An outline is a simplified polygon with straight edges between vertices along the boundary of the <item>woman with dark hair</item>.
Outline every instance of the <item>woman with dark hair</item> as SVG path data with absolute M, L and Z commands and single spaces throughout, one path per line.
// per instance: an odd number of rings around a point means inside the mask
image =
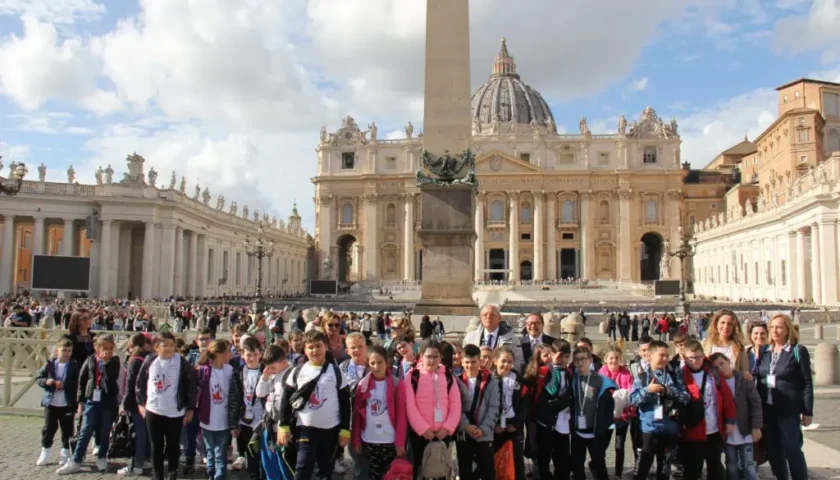
M 433 334 L 433 327 L 429 315 L 423 315 L 419 326 L 420 332 L 420 336 L 422 340 L 426 340 L 431 338 Z
M 71 315 L 68 326 L 68 332 L 65 336 L 73 342 L 73 350 L 71 358 L 82 365 L 94 351 L 95 334 L 91 332 L 92 318 L 90 311 L 84 308 L 78 308 Z

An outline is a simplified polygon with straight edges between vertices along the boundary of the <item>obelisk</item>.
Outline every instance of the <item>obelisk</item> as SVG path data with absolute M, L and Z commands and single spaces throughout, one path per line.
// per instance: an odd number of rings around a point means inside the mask
M 420 315 L 472 316 L 477 314 L 477 307 L 472 297 L 475 231 L 474 218 L 475 181 L 463 181 L 468 169 L 464 168 L 455 174 L 456 180 L 437 181 L 447 176 L 438 174 L 433 183 L 420 181 L 423 172 L 417 172 L 422 194 L 422 221 L 418 234 L 423 246 L 422 285 L 421 299 L 415 304 L 414 313 Z M 468 0 L 427 0 L 426 25 L 424 129 L 423 147 L 432 161 L 443 157 L 456 164 L 471 147 L 471 106 L 469 12 Z M 437 166 L 448 164 L 444 159 Z M 431 171 L 427 164 L 424 171 Z

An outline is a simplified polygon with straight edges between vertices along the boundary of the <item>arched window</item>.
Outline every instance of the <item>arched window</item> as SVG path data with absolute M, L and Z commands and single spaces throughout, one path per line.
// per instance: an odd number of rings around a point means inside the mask
M 520 219 L 520 223 L 528 224 L 532 223 L 532 212 L 530 203 L 524 202 L 521 206 Z
M 657 202 L 653 199 L 648 199 L 645 204 L 645 217 L 646 223 L 657 223 L 658 219 Z
M 573 222 L 575 218 L 574 209 L 574 201 L 566 199 L 562 203 L 561 212 L 561 216 L 562 222 L 566 223 Z
M 345 203 L 342 208 L 342 219 L 341 223 L 348 225 L 353 223 L 353 206 L 349 203 Z
M 503 203 L 499 200 L 495 200 L 491 203 L 490 216 L 490 220 L 493 222 L 504 222 L 504 208 Z
M 386 224 L 390 226 L 395 225 L 396 221 L 396 206 L 392 203 L 387 205 L 386 210 Z
M 840 151 L 840 130 L 837 129 L 833 129 L 829 132 L 827 144 L 828 148 L 828 152 Z
M 606 200 L 602 200 L 599 204 L 599 218 L 601 224 L 609 224 L 610 222 L 609 202 Z

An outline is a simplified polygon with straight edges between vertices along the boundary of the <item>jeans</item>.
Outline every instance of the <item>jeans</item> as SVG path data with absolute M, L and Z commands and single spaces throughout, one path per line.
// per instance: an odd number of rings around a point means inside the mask
M 164 458 L 166 458 L 170 473 L 177 471 L 180 451 L 178 442 L 183 424 L 183 417 L 169 417 L 157 414 L 147 409 L 145 417 L 146 428 L 151 447 L 151 455 L 153 466 L 153 475 L 156 480 L 162 479 L 164 474 Z
M 686 480 L 700 480 L 704 461 L 706 465 L 707 478 L 723 478 L 724 474 L 720 459 L 723 448 L 723 436 L 718 432 L 706 436 L 706 440 L 697 442 L 682 442 L 679 447 L 680 455 L 684 469 L 683 478 Z
M 800 419 L 798 415 L 783 415 L 771 405 L 764 404 L 764 424 L 765 440 L 767 448 L 767 456 L 776 479 L 787 480 L 789 477 L 794 480 L 807 480 L 807 464 L 802 450 L 803 438 L 800 425 Z
M 55 434 L 60 426 L 61 432 L 61 443 L 63 449 L 69 449 L 69 440 L 73 435 L 75 410 L 69 407 L 61 407 L 49 406 L 45 408 L 45 423 L 42 432 L 42 447 L 48 449 L 52 447 Z
M 145 462 L 150 459 L 150 443 L 144 418 L 137 412 L 131 412 L 131 417 L 134 424 L 135 434 L 135 450 L 133 459 L 132 468 L 140 468 L 142 469 Z
M 213 431 L 202 429 L 204 439 L 208 478 L 218 480 L 222 480 L 226 478 L 228 444 L 229 434 L 228 430 Z
M 724 448 L 726 459 L 726 472 L 728 480 L 740 480 L 742 471 L 744 480 L 757 480 L 757 467 L 754 460 L 753 453 L 754 443 L 745 443 L 747 444 L 735 445 L 725 444 Z
M 194 415 L 192 421 L 183 429 L 181 437 L 181 443 L 183 447 L 185 457 L 190 458 L 195 458 L 197 449 L 199 453 L 203 453 L 204 447 L 204 442 L 198 442 L 198 438 L 201 433 L 200 424 L 197 415 Z
M 309 480 L 315 478 L 313 474 L 316 466 L 318 471 L 318 478 L 331 479 L 334 466 L 334 462 L 338 445 L 339 427 L 328 429 L 301 426 L 298 430 L 298 449 L 295 470 L 295 480 Z
M 110 431 L 116 415 L 116 406 L 112 404 L 107 404 L 104 402 L 97 402 L 87 401 L 84 407 L 83 414 L 83 422 L 78 437 L 78 442 L 73 453 L 73 461 L 78 464 L 82 463 L 90 441 L 94 434 L 94 432 L 98 432 L 98 443 L 99 449 L 98 458 L 106 458 L 109 446 Z

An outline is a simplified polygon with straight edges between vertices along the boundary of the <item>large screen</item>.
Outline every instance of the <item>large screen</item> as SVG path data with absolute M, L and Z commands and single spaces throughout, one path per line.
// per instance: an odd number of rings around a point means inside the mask
M 90 259 L 85 257 L 53 256 L 43 255 L 33 255 L 32 290 L 70 291 L 88 291 L 90 287 L 89 283 L 90 277 Z
M 337 295 L 337 280 L 310 280 L 310 295 Z
M 657 280 L 654 284 L 654 290 L 655 295 L 660 296 L 674 296 L 679 295 L 680 284 L 680 280 Z

